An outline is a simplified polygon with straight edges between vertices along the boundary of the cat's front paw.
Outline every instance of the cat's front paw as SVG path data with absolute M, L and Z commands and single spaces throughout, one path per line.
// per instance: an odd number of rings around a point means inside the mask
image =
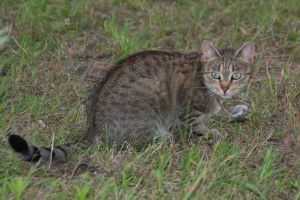
M 195 134 L 195 135 L 203 137 L 208 140 L 210 139 L 215 140 L 219 139 L 221 137 L 221 133 L 216 129 L 210 129 L 206 128 L 204 129 L 195 129 L 193 130 L 193 134 Z
M 210 140 L 210 139 L 215 140 L 219 139 L 220 137 L 221 139 L 221 133 L 216 129 L 208 129 L 203 135 L 205 139 Z

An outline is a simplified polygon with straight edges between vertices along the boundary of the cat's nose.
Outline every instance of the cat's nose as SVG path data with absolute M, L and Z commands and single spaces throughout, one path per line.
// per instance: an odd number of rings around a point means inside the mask
M 225 94 L 228 89 L 229 89 L 230 83 L 231 82 L 221 82 L 220 87 L 221 85 L 221 89 L 224 91 Z

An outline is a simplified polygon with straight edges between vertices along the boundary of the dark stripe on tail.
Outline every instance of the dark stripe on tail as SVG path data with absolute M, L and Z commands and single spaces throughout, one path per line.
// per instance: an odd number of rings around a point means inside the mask
M 67 152 L 63 147 L 57 146 L 56 148 L 60 150 L 64 155 L 65 158 L 67 158 L 68 153 Z
M 51 149 L 47 147 L 44 147 L 42 148 L 48 151 L 51 152 Z
M 51 153 L 51 149 L 47 147 L 43 147 L 41 148 L 49 152 L 49 155 Z M 56 158 L 55 157 L 55 154 L 54 149 L 58 147 L 54 147 L 52 153 L 52 159 Z
M 25 161 L 34 162 L 40 161 L 38 160 L 41 158 L 41 154 L 38 148 L 33 146 L 33 152 L 32 156 L 26 159 L 25 160 Z

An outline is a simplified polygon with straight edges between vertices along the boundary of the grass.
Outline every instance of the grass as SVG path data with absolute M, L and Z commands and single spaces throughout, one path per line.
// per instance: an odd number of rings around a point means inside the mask
M 17 1 L 1 0 L 0 5 L 0 30 L 10 30 L 0 32 L 0 43 L 8 42 L 0 51 L 0 145 L 4 147 L 0 151 L 0 199 L 198 199 L 300 199 L 300 114 L 299 110 L 300 64 L 300 2 L 295 0 L 281 1 L 198 1 L 194 0 L 182 1 L 151 1 L 121 0 L 107 1 L 101 0 L 53 1 L 39 0 Z M 9 131 L 22 135 L 37 145 L 50 145 L 53 132 L 55 136 L 55 145 L 77 139 L 85 129 L 85 117 L 84 101 L 88 91 L 95 79 L 114 61 L 134 52 L 146 49 L 162 49 L 188 51 L 193 49 L 200 50 L 202 39 L 208 39 L 220 46 L 231 44 L 237 47 L 246 41 L 252 40 L 257 44 L 258 53 L 253 69 L 254 75 L 247 90 L 234 99 L 225 102 L 225 109 L 229 109 L 234 105 L 241 102 L 250 106 L 251 110 L 247 121 L 240 123 L 231 123 L 208 120 L 208 125 L 229 134 L 229 138 L 219 140 L 213 143 L 189 136 L 188 132 L 181 130 L 174 145 L 170 146 L 161 142 L 151 143 L 145 151 L 140 152 L 130 149 L 119 151 L 101 144 L 95 144 L 86 151 L 78 150 L 68 162 L 54 166 L 29 164 L 20 161 L 7 145 L 6 135 Z

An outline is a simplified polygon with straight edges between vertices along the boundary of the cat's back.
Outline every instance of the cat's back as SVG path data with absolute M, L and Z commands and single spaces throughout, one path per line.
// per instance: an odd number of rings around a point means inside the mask
M 164 72 L 168 71 L 172 67 L 180 65 L 182 63 L 187 63 L 191 61 L 200 59 L 200 54 L 196 52 L 186 53 L 162 51 L 150 50 L 136 53 L 128 56 L 114 64 L 104 77 L 95 85 L 93 93 L 99 95 L 104 94 L 106 97 L 108 92 L 115 88 L 116 89 L 121 90 L 121 85 L 128 89 L 130 89 L 126 86 L 144 83 L 150 79 L 155 79 L 161 76 Z

